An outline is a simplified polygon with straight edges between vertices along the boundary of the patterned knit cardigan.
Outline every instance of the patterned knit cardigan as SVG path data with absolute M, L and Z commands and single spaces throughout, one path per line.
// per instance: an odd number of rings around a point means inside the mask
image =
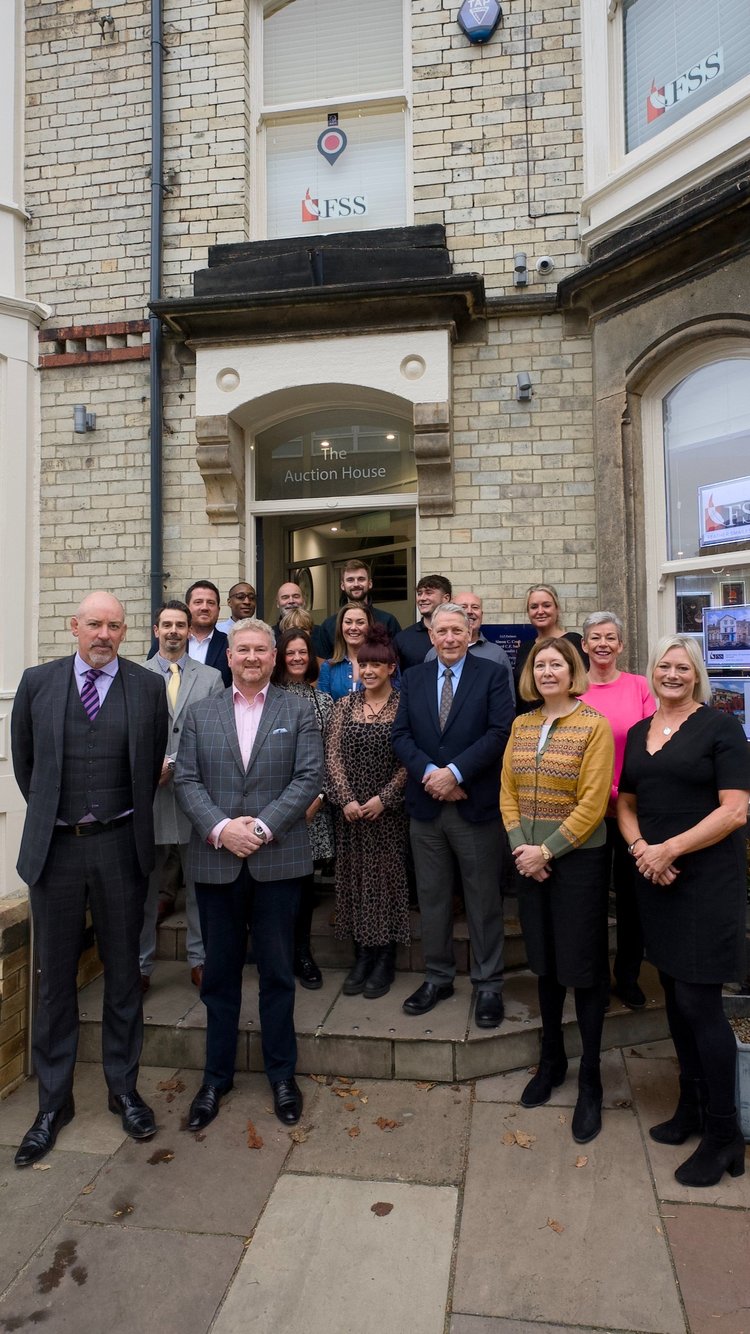
M 540 845 L 543 841 L 555 858 L 575 848 L 601 846 L 607 838 L 603 820 L 608 804 L 613 773 L 614 743 L 609 721 L 588 705 L 581 703 L 573 712 L 553 722 L 542 750 L 538 751 L 540 733 L 545 720 L 541 708 L 516 718 L 504 756 L 500 802 L 501 815 L 513 849 L 522 844 Z

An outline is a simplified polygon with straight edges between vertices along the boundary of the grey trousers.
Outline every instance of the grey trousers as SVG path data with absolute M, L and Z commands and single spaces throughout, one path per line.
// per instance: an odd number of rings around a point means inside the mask
M 140 970 L 142 975 L 150 976 L 154 967 L 156 951 L 156 926 L 158 906 L 163 880 L 163 870 L 171 855 L 173 846 L 177 847 L 183 868 L 188 844 L 176 845 L 156 844 L 156 863 L 149 879 L 140 944 Z M 203 965 L 205 956 L 194 884 L 185 873 L 187 930 L 186 949 L 187 959 L 190 966 Z
M 453 877 L 451 851 L 458 864 L 465 902 L 471 949 L 471 981 L 478 989 L 496 992 L 501 990 L 504 978 L 503 958 L 504 946 L 503 908 L 500 887 L 501 832 L 500 819 L 478 824 L 469 823 L 458 814 L 455 803 L 445 802 L 435 821 L 410 820 L 410 833 L 414 859 L 421 919 L 426 978 L 437 985 L 452 984 L 456 971 L 453 947 Z

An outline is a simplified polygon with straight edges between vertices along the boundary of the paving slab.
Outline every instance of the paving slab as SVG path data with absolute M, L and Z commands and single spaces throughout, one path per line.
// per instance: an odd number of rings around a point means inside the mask
M 750 1329 L 750 1214 L 708 1207 L 674 1205 L 665 1217 L 666 1225 L 680 1287 L 692 1334 L 747 1334 Z
M 684 1323 L 636 1120 L 631 1110 L 605 1111 L 602 1135 L 585 1147 L 573 1143 L 567 1112 L 546 1106 L 531 1110 L 479 1102 L 474 1109 L 453 1299 L 454 1310 L 468 1314 L 646 1331 L 650 1334 L 684 1334 Z M 537 1136 L 530 1149 L 503 1143 L 504 1134 L 521 1130 Z
M 336 1075 L 342 1073 L 352 1076 L 379 1079 L 393 1077 L 393 1042 L 387 1038 L 360 1038 L 356 1033 L 349 1037 L 341 1036 L 302 1035 L 298 1033 L 297 1040 L 298 1053 L 297 1072 L 328 1074 Z
M 79 1062 L 76 1067 L 74 1084 L 75 1118 L 59 1133 L 53 1153 L 69 1151 L 104 1155 L 114 1153 L 127 1138 L 120 1119 L 107 1110 L 107 1088 L 101 1065 Z M 18 1145 L 38 1113 L 37 1078 L 30 1078 L 0 1104 L 0 1143 Z M 172 1077 L 174 1070 L 149 1066 L 141 1069 L 138 1084 L 141 1095 L 153 1106 L 157 1083 Z
M 196 988 L 192 986 L 184 963 L 161 963 L 159 977 L 143 999 L 144 1023 L 175 1026 L 199 1003 L 199 996 Z M 81 990 L 79 994 L 80 1017 L 82 1022 L 97 1023 L 101 1021 L 103 997 L 103 976 L 100 976 Z
M 624 1050 L 624 1055 L 647 1058 L 671 1060 L 676 1068 L 678 1063 L 673 1042 L 670 1037 L 658 1041 L 639 1043 Z
M 61 1216 L 77 1198 L 81 1190 L 91 1182 L 104 1160 L 100 1156 L 84 1153 L 54 1151 L 44 1159 L 45 1171 L 31 1167 L 18 1170 L 14 1165 L 14 1147 L 1 1147 L 0 1152 L 0 1294 L 4 1291 L 53 1229 Z M 0 1329 L 6 1329 L 0 1317 Z
M 389 1039 L 432 1039 L 462 1041 L 466 1035 L 472 990 L 469 978 L 460 976 L 456 979 L 454 996 L 440 1002 L 424 1016 L 409 1016 L 402 1011 L 403 1001 L 425 981 L 422 973 L 398 973 L 388 995 L 370 1002 L 361 995 L 352 997 L 340 995 L 321 1028 L 323 1033 L 345 1036 L 383 1036 Z
M 85 1222 L 112 1223 L 127 1204 L 129 1221 L 141 1228 L 170 1229 L 249 1236 L 291 1148 L 289 1133 L 275 1117 L 268 1082 L 263 1076 L 237 1075 L 233 1092 L 223 1099 L 217 1119 L 197 1135 L 186 1131 L 187 1110 L 201 1080 L 191 1072 L 179 1072 L 173 1087 L 157 1093 L 154 1104 L 159 1129 L 156 1136 L 145 1145 L 128 1140 L 101 1170 L 92 1193 L 76 1201 L 70 1216 Z M 309 1115 L 314 1115 L 317 1086 L 304 1087 Z M 248 1121 L 263 1141 L 260 1149 L 248 1148 Z
M 279 1180 L 214 1326 L 211 1334 L 277 1334 L 304 1330 L 306 1334 L 325 1334 L 356 1329 L 357 1334 L 381 1334 L 385 1330 L 423 1334 L 435 1334 L 444 1327 L 457 1199 L 455 1188 L 337 1178 L 285 1175 Z M 387 1215 L 379 1216 L 371 1210 L 374 1204 L 393 1205 Z
M 325 971 L 323 987 L 317 990 L 309 990 L 297 985 L 295 1000 L 295 1025 L 299 1033 L 313 1033 L 319 1028 L 332 1008 L 340 992 L 346 973 L 343 969 Z M 258 975 L 254 967 L 245 967 L 243 975 L 243 988 L 239 1027 L 251 1031 L 260 1032 Z M 187 1010 L 179 1022 L 180 1027 L 206 1029 L 206 1008 L 197 996 L 198 1004 Z M 179 964 L 163 964 L 163 969 L 184 971 L 184 966 Z M 188 979 L 187 986 L 181 977 L 179 983 L 186 989 L 190 988 L 196 994 Z
M 478 1101 L 516 1103 L 520 1101 L 520 1096 L 535 1067 L 527 1067 L 522 1070 L 516 1070 L 505 1074 L 478 1080 L 476 1086 L 476 1097 Z M 601 1068 L 605 1107 L 614 1107 L 631 1100 L 631 1092 L 622 1055 L 618 1050 L 602 1053 Z M 577 1080 L 580 1061 L 576 1058 L 570 1061 L 567 1076 L 564 1084 L 553 1090 L 548 1106 L 574 1106 L 577 1098 Z
M 155 1330 L 178 1331 L 182 1334 L 205 1334 L 244 1248 L 241 1240 L 232 1237 L 194 1236 L 181 1232 L 144 1232 L 133 1226 L 98 1227 L 65 1220 L 53 1232 L 14 1285 L 0 1298 L 0 1330 L 18 1330 L 41 1326 L 51 1334 L 100 1334 L 104 1330 L 118 1334 L 122 1331 Z M 176 1276 L 189 1276 L 189 1282 L 175 1280 Z
M 353 1085 L 337 1083 L 330 1087 L 320 1086 L 316 1105 L 302 1121 L 310 1136 L 304 1143 L 296 1144 L 286 1170 L 361 1178 L 392 1179 L 437 1184 L 455 1184 L 461 1181 L 471 1101 L 470 1087 L 439 1085 L 420 1087 L 418 1082 L 358 1081 Z M 397 1125 L 377 1125 L 378 1121 Z
M 571 1334 L 569 1327 L 544 1323 L 511 1320 L 499 1318 L 481 1317 L 459 1314 L 452 1317 L 449 1334 Z M 582 1326 L 575 1326 L 575 1334 L 597 1334 L 597 1332 Z
M 715 1187 L 693 1189 L 681 1186 L 674 1178 L 674 1171 L 697 1147 L 699 1137 L 693 1136 L 684 1145 L 672 1146 L 656 1143 L 648 1133 L 648 1128 L 667 1119 L 673 1114 L 678 1099 L 678 1081 L 677 1066 L 663 1059 L 638 1059 L 626 1054 L 625 1058 L 635 1105 L 641 1124 L 644 1142 L 660 1199 L 703 1204 L 717 1204 L 732 1208 L 750 1208 L 750 1150 L 746 1149 L 746 1171 L 744 1177 L 732 1179 L 726 1173 Z

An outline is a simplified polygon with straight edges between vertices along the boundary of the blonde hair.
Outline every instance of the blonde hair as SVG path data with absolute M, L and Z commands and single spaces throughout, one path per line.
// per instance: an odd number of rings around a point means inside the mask
M 533 667 L 540 652 L 548 648 L 556 649 L 569 667 L 571 678 L 569 694 L 573 696 L 581 696 L 588 688 L 589 682 L 583 661 L 575 646 L 567 639 L 559 637 L 547 637 L 534 643 L 522 670 L 519 685 L 519 692 L 524 701 L 531 702 L 539 700 L 539 693 L 535 687 Z
M 293 629 L 304 631 L 306 634 L 311 635 L 314 625 L 312 614 L 303 607 L 293 607 L 281 617 L 279 624 L 279 629 L 280 633 Z
M 710 702 L 712 692 L 707 672 L 698 643 L 692 636 L 676 634 L 661 637 L 657 642 L 650 656 L 647 671 L 648 680 L 655 697 L 654 674 L 657 665 L 671 649 L 678 648 L 686 653 L 696 673 L 696 680 L 693 687 L 693 699 L 705 705 Z

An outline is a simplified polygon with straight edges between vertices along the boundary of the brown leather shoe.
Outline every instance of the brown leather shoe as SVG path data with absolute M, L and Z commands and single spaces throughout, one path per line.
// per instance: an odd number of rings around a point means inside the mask
M 141 974 L 141 989 L 143 996 L 147 993 L 150 987 L 150 976 L 148 975 Z
M 203 975 L 203 964 L 192 966 L 190 975 L 192 984 L 200 989 L 202 985 Z

